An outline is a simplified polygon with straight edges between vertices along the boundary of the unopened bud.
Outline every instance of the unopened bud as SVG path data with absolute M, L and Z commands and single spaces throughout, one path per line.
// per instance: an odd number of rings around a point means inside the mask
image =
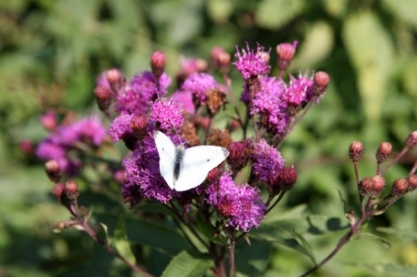
M 228 164 L 232 170 L 232 171 L 236 172 L 240 170 L 246 166 L 249 160 L 249 156 L 250 150 L 248 143 L 246 140 L 242 140 L 244 141 L 234 141 L 230 143 L 228 149 L 230 154 L 229 155 L 227 159 L 228 163 Z
M 132 130 L 135 137 L 136 138 L 140 140 L 144 138 L 146 134 L 146 129 L 148 122 L 148 120 L 146 116 L 144 115 L 134 114 L 136 115 L 133 115 L 130 122 L 130 126 Z
M 316 96 L 318 96 L 322 95 L 325 91 L 330 80 L 330 76 L 325 72 L 321 71 L 319 71 L 314 74 L 314 83 L 312 88 L 313 92 Z
M 65 189 L 65 185 L 61 183 L 56 183 L 52 189 L 51 193 L 53 194 L 56 199 L 60 200 L 64 193 Z
M 391 192 L 393 195 L 397 196 L 405 194 L 408 190 L 409 186 L 407 179 L 401 178 L 399 179 L 398 179 L 394 182 L 392 187 Z
M 164 52 L 160 51 L 153 52 L 150 58 L 150 63 L 153 74 L 158 78 L 163 74 L 166 63 L 166 60 Z
M 48 112 L 40 117 L 40 120 L 42 125 L 45 129 L 49 131 L 53 131 L 56 129 L 57 125 L 57 121 L 56 114 L 53 112 Z
M 377 161 L 378 163 L 382 163 L 386 161 L 391 153 L 392 153 L 392 147 L 391 143 L 387 142 L 382 142 L 379 147 L 376 154 Z
M 212 48 L 210 55 L 211 62 L 213 67 L 217 67 L 218 65 L 219 57 L 223 52 L 224 54 L 224 49 L 221 47 L 217 46 Z
M 373 198 L 374 198 L 373 192 L 375 187 L 375 183 L 374 179 L 366 177 L 360 181 L 360 182 L 358 186 L 359 192 L 361 196 L 365 196 L 368 195 Z
M 106 71 L 105 75 L 107 79 L 110 84 L 116 84 L 120 83 L 123 77 L 121 71 L 118 69 L 113 68 L 115 69 L 111 69 L 107 71 Z
M 230 54 L 226 52 L 222 52 L 224 53 L 219 54 L 218 59 L 218 64 L 220 68 L 220 72 L 224 74 L 227 74 L 229 71 L 230 70 L 231 58 Z
M 298 42 L 294 40 L 293 44 L 287 43 L 283 43 L 279 44 L 276 48 L 276 50 L 278 61 L 278 67 L 283 71 L 287 70 L 295 53 Z
M 55 229 L 58 230 L 62 230 L 66 228 L 67 226 L 67 224 L 65 222 L 61 221 L 59 222 L 55 225 Z
M 410 149 L 412 149 L 417 146 L 417 131 L 413 131 L 408 137 L 405 142 L 405 146 Z
M 281 191 L 281 190 L 286 191 L 291 190 L 296 182 L 297 180 L 297 171 L 292 167 L 286 167 L 276 176 L 275 176 L 269 181 L 268 186 L 268 191 L 270 195 L 275 195 Z
M 71 200 L 75 200 L 78 196 L 79 195 L 78 186 L 76 182 L 72 180 L 70 180 L 65 183 L 65 193 L 67 197 Z
M 372 178 L 374 181 L 374 186 L 371 197 L 374 198 L 378 197 L 383 190 L 385 186 L 385 180 L 382 176 L 378 175 L 377 175 Z
M 61 177 L 60 168 L 58 162 L 55 160 L 50 160 L 45 163 L 45 171 L 52 182 L 59 182 L 59 181 Z
M 217 180 L 218 180 L 219 176 L 220 176 L 220 172 L 222 172 L 223 171 L 218 169 L 220 168 L 216 167 L 209 171 L 209 173 L 207 175 L 206 180 L 208 183 L 212 183 Z
M 107 110 L 110 106 L 112 102 L 112 97 L 110 89 L 104 86 L 97 86 L 94 91 L 95 96 L 96 100 L 98 106 L 101 111 L 107 111 Z
M 407 180 L 409 184 L 408 191 L 414 191 L 417 187 L 417 175 L 412 175 L 408 176 Z
M 356 163 L 361 159 L 363 150 L 363 146 L 361 142 L 357 141 L 352 142 L 352 143 L 349 148 L 349 157 L 352 161 L 352 162 Z
M 29 156 L 32 156 L 34 153 L 34 146 L 32 142 L 33 141 L 27 140 L 23 140 L 19 142 L 19 147 L 21 151 L 25 154 Z
M 122 170 L 117 170 L 113 175 L 114 180 L 118 183 L 121 184 L 123 184 L 126 179 L 126 176 L 124 171 Z

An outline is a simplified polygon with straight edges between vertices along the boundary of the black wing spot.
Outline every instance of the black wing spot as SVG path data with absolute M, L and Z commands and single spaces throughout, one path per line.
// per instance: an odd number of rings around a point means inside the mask
M 207 162 L 211 161 L 209 160 L 211 159 L 207 159 Z

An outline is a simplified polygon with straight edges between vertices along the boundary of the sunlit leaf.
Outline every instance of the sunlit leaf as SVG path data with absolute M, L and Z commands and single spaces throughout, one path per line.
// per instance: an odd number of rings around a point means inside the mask
M 275 29 L 279 28 L 286 24 L 301 13 L 306 3 L 305 1 L 299 0 L 263 0 L 260 4 L 256 13 L 257 20 L 260 26 L 268 28 Z
M 136 263 L 135 255 L 134 257 L 126 232 L 123 217 L 120 217 L 119 220 L 118 224 L 114 232 L 114 244 L 116 248 L 120 255 L 132 264 Z
M 187 277 L 198 277 L 203 275 L 210 267 L 213 263 L 209 256 L 200 253 L 196 253 L 192 252 L 183 251 L 173 258 L 170 263 L 164 271 L 162 275 L 164 277 L 178 277 L 182 276 Z

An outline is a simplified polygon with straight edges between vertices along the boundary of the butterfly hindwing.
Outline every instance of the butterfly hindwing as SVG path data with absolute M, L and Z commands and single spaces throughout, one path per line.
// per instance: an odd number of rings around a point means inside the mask
M 154 134 L 155 142 L 159 156 L 159 166 L 160 172 L 162 176 L 165 180 L 170 188 L 174 189 L 174 164 L 176 152 L 176 148 L 171 139 L 162 132 L 156 131 Z
M 183 158 L 182 157 L 180 172 L 178 176 L 177 180 L 174 181 L 174 189 L 178 191 L 183 191 L 191 189 L 197 187 L 206 179 L 208 172 L 217 166 L 226 159 L 229 153 L 226 149 L 218 146 L 195 146 L 197 147 L 192 147 L 185 150 Z

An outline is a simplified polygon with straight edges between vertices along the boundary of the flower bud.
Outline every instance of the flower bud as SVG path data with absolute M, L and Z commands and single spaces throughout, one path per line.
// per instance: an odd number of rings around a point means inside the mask
M 236 172 L 240 170 L 246 166 L 249 160 L 249 157 L 250 149 L 248 146 L 248 142 L 245 140 L 241 141 L 232 141 L 229 145 L 228 149 L 229 151 L 229 155 L 227 159 L 229 165 L 232 170 L 232 171 Z
M 22 152 L 28 156 L 32 156 L 34 153 L 34 146 L 32 142 L 33 141 L 27 140 L 23 140 L 19 142 L 19 147 Z
M 408 137 L 405 142 L 405 146 L 410 149 L 412 149 L 417 146 L 417 131 L 413 131 Z
M 213 68 L 217 67 L 219 63 L 219 57 L 223 52 L 224 54 L 224 49 L 221 47 L 217 46 L 212 48 L 210 55 L 211 65 L 212 63 Z
M 56 224 L 54 229 L 58 230 L 62 230 L 66 228 L 67 228 L 67 224 L 65 222 L 61 221 Z
M 65 189 L 65 185 L 61 183 L 56 183 L 52 189 L 52 193 L 56 199 L 60 200 L 64 193 Z
M 106 88 L 108 87 L 101 86 L 97 86 L 94 91 L 96 101 L 98 106 L 101 111 L 107 111 L 110 106 L 112 102 L 112 97 L 110 89 Z
M 208 183 L 212 183 L 217 180 L 220 176 L 220 173 L 224 170 L 221 170 L 217 167 L 216 167 L 209 171 L 209 173 L 207 175 L 206 180 Z
M 279 174 L 275 176 L 269 181 L 268 186 L 268 191 L 270 195 L 274 195 L 278 194 L 281 190 L 283 191 L 287 191 L 292 189 L 297 180 L 297 171 L 292 167 L 285 167 Z
M 407 180 L 409 184 L 408 191 L 414 191 L 417 187 L 417 175 L 412 175 L 408 176 Z
M 375 184 L 375 180 L 371 178 L 365 177 L 360 182 L 358 186 L 358 189 L 361 196 L 365 196 L 369 195 L 371 198 L 375 198 L 376 197 L 373 192 L 374 192 Z
M 67 197 L 71 200 L 75 200 L 79 195 L 78 186 L 76 182 L 72 180 L 70 180 L 65 183 L 65 193 Z
M 231 58 L 230 54 L 226 52 L 222 52 L 224 53 L 219 54 L 218 59 L 218 64 L 220 68 L 220 72 L 223 74 L 227 74 L 229 71 L 230 70 Z
M 117 84 L 121 82 L 123 77 L 121 71 L 118 69 L 113 68 L 115 69 L 111 69 L 107 71 L 106 71 L 105 75 L 107 79 L 110 84 Z
M 133 115 L 130 122 L 130 126 L 133 132 L 135 138 L 139 139 L 137 140 L 142 140 L 146 135 L 147 134 L 146 129 L 148 122 L 148 120 L 146 116 L 144 115 L 134 114 L 136 115 Z
M 282 43 L 278 45 L 277 44 L 276 50 L 278 61 L 278 67 L 283 71 L 287 70 L 290 64 L 296 50 L 296 47 L 298 43 L 297 41 L 294 41 L 293 44 L 287 43 Z
M 382 163 L 386 161 L 389 156 L 392 152 L 392 145 L 388 142 L 382 142 L 379 147 L 376 154 L 377 161 L 378 163 Z
M 153 74 L 158 78 L 163 74 L 166 63 L 166 60 L 164 52 L 160 51 L 157 51 L 153 53 L 150 58 L 150 63 Z
M 352 162 L 356 163 L 361 159 L 363 150 L 363 146 L 361 142 L 357 141 L 355 141 L 350 145 L 349 152 L 349 157 L 352 161 Z
M 57 126 L 57 122 L 56 115 L 54 112 L 48 112 L 40 117 L 40 120 L 43 127 L 50 132 L 55 130 Z
M 392 187 L 391 192 L 393 195 L 397 196 L 405 194 L 407 192 L 409 188 L 409 184 L 407 180 L 408 179 L 401 178 L 399 179 L 398 179 L 394 182 Z
M 58 162 L 55 160 L 50 160 L 45 163 L 45 171 L 52 182 L 59 182 L 59 181 L 61 177 L 60 168 Z
M 318 96 L 322 95 L 325 91 L 330 80 L 330 76 L 325 72 L 321 71 L 319 71 L 314 74 L 314 83 L 312 88 L 313 92 L 316 96 Z
M 118 171 L 114 172 L 113 177 L 116 182 L 120 184 L 123 184 L 126 179 L 125 172 L 122 170 L 116 170 Z

